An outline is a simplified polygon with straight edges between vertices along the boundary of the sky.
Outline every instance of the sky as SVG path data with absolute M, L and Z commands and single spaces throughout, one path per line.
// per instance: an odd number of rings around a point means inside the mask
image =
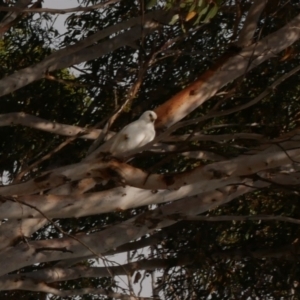
M 77 7 L 78 5 L 78 4 L 77 0 L 44 0 L 43 7 L 48 8 L 68 8 Z M 70 14 L 61 14 L 57 19 L 55 25 L 55 26 L 62 34 L 65 30 L 65 28 L 64 23 L 66 19 Z

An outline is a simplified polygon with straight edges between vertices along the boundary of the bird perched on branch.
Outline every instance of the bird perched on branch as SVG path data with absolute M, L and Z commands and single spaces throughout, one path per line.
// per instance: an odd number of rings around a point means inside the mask
M 111 146 L 109 152 L 114 156 L 121 154 L 134 149 L 139 148 L 148 143 L 152 141 L 155 137 L 155 132 L 154 123 L 157 118 L 156 112 L 152 111 L 145 111 L 140 117 L 139 119 L 131 123 L 126 126 L 118 133 L 117 133 Z

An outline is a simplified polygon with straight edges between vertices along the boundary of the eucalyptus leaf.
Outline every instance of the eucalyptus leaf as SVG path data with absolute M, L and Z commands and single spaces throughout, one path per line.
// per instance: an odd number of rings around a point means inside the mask
M 178 20 L 179 19 L 179 15 L 177 14 L 175 15 L 174 15 L 169 23 L 169 25 L 174 25 Z
M 210 21 L 217 13 L 219 8 L 218 7 L 217 5 L 214 5 L 209 11 L 206 16 L 203 22 L 206 23 Z

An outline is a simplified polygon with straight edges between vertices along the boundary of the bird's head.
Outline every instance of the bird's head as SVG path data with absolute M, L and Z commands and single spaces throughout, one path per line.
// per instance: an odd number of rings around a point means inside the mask
M 157 118 L 157 116 L 155 112 L 153 111 L 152 111 L 148 110 L 150 111 L 146 111 L 141 115 L 140 119 L 142 119 L 148 122 L 154 123 Z

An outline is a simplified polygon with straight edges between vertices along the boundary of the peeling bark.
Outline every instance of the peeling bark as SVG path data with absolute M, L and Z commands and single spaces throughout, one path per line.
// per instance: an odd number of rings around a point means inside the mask
M 265 61 L 294 43 L 300 38 L 300 29 L 298 25 L 300 21 L 300 15 L 283 27 L 254 44 L 234 53 L 234 51 L 227 53 L 216 62 L 214 66 L 202 75 L 199 79 L 194 82 L 160 106 L 154 110 L 159 117 L 156 123 L 156 128 L 160 129 L 169 127 L 185 117 L 191 112 L 215 95 L 217 91 L 230 82 L 251 70 Z

